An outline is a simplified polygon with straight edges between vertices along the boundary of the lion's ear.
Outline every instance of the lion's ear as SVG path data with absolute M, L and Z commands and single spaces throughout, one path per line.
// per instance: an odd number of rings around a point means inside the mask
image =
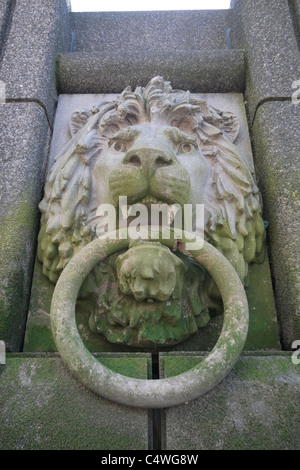
M 89 111 L 84 109 L 77 109 L 72 115 L 69 122 L 69 131 L 72 138 L 87 122 L 93 111 Z
M 224 133 L 229 139 L 232 143 L 236 140 L 239 133 L 240 127 L 237 116 L 234 113 L 230 112 L 223 112 L 221 113 L 222 119 L 221 124 L 221 128 Z

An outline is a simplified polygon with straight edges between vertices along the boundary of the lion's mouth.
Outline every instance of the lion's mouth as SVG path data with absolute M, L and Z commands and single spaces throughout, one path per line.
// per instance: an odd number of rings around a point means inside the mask
M 135 227 L 139 232 L 139 226 L 148 226 L 161 228 L 165 227 L 173 229 L 178 226 L 181 227 L 183 214 L 183 207 L 178 203 L 169 203 L 161 199 L 156 198 L 152 196 L 146 196 L 141 199 L 136 201 L 132 204 L 123 203 L 127 198 L 121 198 L 118 207 L 112 206 L 115 220 L 109 222 L 106 214 L 106 210 L 101 210 L 101 205 L 94 209 L 88 223 L 94 227 L 98 237 L 113 230 L 128 227 Z
M 144 219 L 145 225 L 152 225 L 161 226 L 166 225 L 172 227 L 174 223 L 176 217 L 179 213 L 181 211 L 181 207 L 178 203 L 174 204 L 156 198 L 151 195 L 145 197 L 131 205 L 124 204 L 119 206 L 119 209 L 122 215 L 123 221 L 127 221 L 129 224 L 135 217 L 136 219 L 138 213 L 143 215 L 147 213 L 147 218 Z

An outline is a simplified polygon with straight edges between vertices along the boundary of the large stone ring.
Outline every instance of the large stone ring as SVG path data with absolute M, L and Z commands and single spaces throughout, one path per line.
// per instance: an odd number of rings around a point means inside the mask
M 190 242 L 192 235 L 184 231 L 180 231 L 180 240 L 160 238 L 160 242 L 172 249 L 176 248 L 192 257 L 203 266 L 216 282 L 223 300 L 224 312 L 223 327 L 218 340 L 213 349 L 195 367 L 177 376 L 156 380 L 145 380 L 128 377 L 115 372 L 101 364 L 85 347 L 80 337 L 75 320 L 75 304 L 80 287 L 87 275 L 98 263 L 114 253 L 128 248 L 130 242 L 123 229 L 116 233 L 116 239 L 99 237 L 87 245 L 71 259 L 59 278 L 54 291 L 51 308 L 51 328 L 58 351 L 63 361 L 74 375 L 88 388 L 104 398 L 129 406 L 149 408 L 163 408 L 181 404 L 194 399 L 206 393 L 221 381 L 233 367 L 241 354 L 246 340 L 248 329 L 248 304 L 243 286 L 236 272 L 228 260 L 215 248 L 201 239 L 202 249 L 185 251 L 185 244 Z

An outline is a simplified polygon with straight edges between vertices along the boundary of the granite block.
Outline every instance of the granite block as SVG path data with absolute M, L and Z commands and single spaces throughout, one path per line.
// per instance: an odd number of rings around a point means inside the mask
M 50 121 L 52 122 L 56 97 L 56 84 L 55 69 L 57 54 L 62 51 L 69 50 L 71 43 L 71 35 L 68 24 L 68 8 L 65 0 L 37 0 L 33 1 L 27 0 L 17 0 L 11 20 L 9 33 L 6 43 L 2 61 L 0 65 L 0 79 L 6 83 L 6 99 L 11 100 L 28 100 L 40 103 L 44 108 Z
M 233 17 L 233 47 L 245 49 L 246 67 L 246 96 L 248 103 L 249 114 L 251 123 L 259 105 L 267 100 L 284 99 L 290 99 L 292 92 L 292 82 L 300 78 L 300 54 L 294 29 L 292 16 L 288 1 L 276 0 L 263 0 L 258 2 L 254 0 L 236 0 L 234 4 Z
M 280 353 L 276 355 L 243 355 L 228 376 L 219 384 L 205 395 L 189 403 L 164 410 L 163 422 L 164 450 L 170 450 L 300 450 L 299 427 L 299 412 L 300 384 L 299 365 L 293 364 L 291 353 Z M 164 376 L 171 376 L 182 372 L 192 367 L 201 360 L 201 356 L 181 355 L 161 355 L 161 366 L 164 372 Z
M 176 51 L 142 51 L 134 52 L 126 51 L 98 53 L 70 53 L 61 55 L 58 65 L 59 88 L 62 93 L 118 93 L 129 85 L 134 89 L 137 85 L 145 84 L 156 75 L 163 76 L 165 80 L 170 80 L 174 89 L 187 89 L 192 92 L 218 93 L 235 92 L 244 92 L 244 56 L 243 51 L 188 51 L 178 50 Z
M 300 0 L 293 0 L 289 2 L 290 13 L 291 13 L 294 29 L 294 31 L 298 45 L 299 51 L 300 49 Z
M 6 39 L 8 28 L 9 19 L 11 11 L 13 8 L 13 3 L 8 0 L 2 0 L 0 4 L 0 61 L 1 63 L 2 51 L 3 47 Z
M 0 212 L 1 241 L 0 250 L 0 337 L 11 351 L 18 351 L 22 346 L 26 318 L 29 299 L 39 217 L 38 204 L 41 198 L 47 157 L 49 138 L 49 126 L 43 109 L 37 103 L 5 103 L 0 106 L 0 146 L 2 150 L 0 162 L 0 193 L 1 197 Z
M 193 11 L 154 11 L 128 12 L 72 13 L 72 18 L 76 35 L 74 52 L 112 52 L 118 50 L 128 52 L 144 51 L 197 50 L 227 49 L 226 29 L 228 25 L 231 10 L 208 11 L 200 10 Z
M 148 448 L 148 411 L 136 408 L 121 406 L 104 399 L 89 391 L 74 378 L 65 367 L 58 355 L 31 356 L 22 354 L 18 355 L 8 354 L 5 366 L 0 365 L 0 414 L 1 418 L 0 445 L 0 450 L 142 450 Z M 98 359 L 108 367 L 120 373 L 144 379 L 147 375 L 149 357 L 145 354 L 138 357 L 131 355 L 107 356 L 103 355 Z
M 8 6 L 9 2 L 8 0 L 3 0 L 0 5 L 0 29 L 2 29 L 3 25 L 4 22 L 6 17 L 7 11 Z
M 300 197 L 299 193 L 300 185 L 300 148 L 299 144 L 300 124 L 300 106 L 289 102 L 271 102 L 263 104 L 258 110 L 253 127 L 253 144 L 256 172 L 259 177 L 259 186 L 262 193 L 264 205 L 264 218 L 268 220 L 268 234 L 270 259 L 274 285 L 275 298 L 281 331 L 281 341 L 285 349 L 290 349 L 292 341 L 300 339 L 300 247 L 299 243 L 300 223 Z
M 300 0 L 294 0 L 294 2 L 295 4 L 298 17 L 299 21 L 300 19 Z

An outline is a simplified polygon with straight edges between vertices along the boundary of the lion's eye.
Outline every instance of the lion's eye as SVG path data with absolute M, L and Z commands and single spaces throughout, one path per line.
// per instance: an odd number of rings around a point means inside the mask
M 184 142 L 180 144 L 179 149 L 179 153 L 187 153 L 191 152 L 196 149 L 195 148 L 194 145 L 188 142 Z
M 126 149 L 126 144 L 122 141 L 118 140 L 114 142 L 113 142 L 112 146 L 113 150 L 117 151 L 118 152 L 126 152 L 127 148 Z

